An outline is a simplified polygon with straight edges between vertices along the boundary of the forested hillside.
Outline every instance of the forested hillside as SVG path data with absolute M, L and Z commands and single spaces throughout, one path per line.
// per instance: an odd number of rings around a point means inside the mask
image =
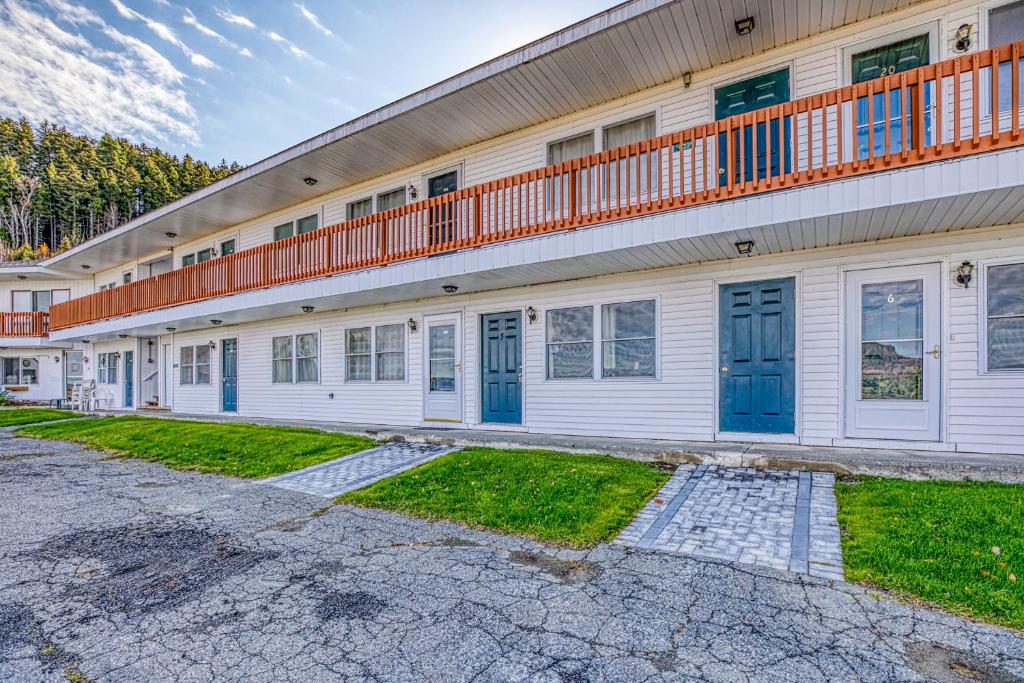
M 66 129 L 46 122 L 34 128 L 27 120 L 0 118 L 0 239 L 3 245 L 0 260 L 26 260 L 44 257 L 56 250 L 63 250 L 240 170 L 239 164 L 222 161 L 214 167 L 189 155 L 179 158 L 157 148 L 106 135 L 98 140 L 73 134 Z

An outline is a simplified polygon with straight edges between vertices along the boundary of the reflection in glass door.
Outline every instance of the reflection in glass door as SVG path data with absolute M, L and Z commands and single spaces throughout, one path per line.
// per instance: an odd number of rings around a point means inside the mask
M 66 393 L 66 398 L 70 399 L 73 385 L 83 380 L 83 351 L 64 351 L 64 362 Z
M 425 321 L 426 334 L 425 353 L 424 419 L 430 421 L 462 421 L 461 347 L 461 314 L 448 314 L 439 316 L 428 317 Z
M 847 367 L 846 436 L 906 440 L 939 440 L 941 354 L 939 310 L 939 268 L 938 264 L 853 272 L 847 275 Z

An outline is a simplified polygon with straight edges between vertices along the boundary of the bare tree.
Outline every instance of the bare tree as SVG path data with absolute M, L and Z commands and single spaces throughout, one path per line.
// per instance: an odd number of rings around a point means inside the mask
M 32 202 L 40 184 L 39 179 L 30 177 L 16 179 L 13 196 L 8 198 L 5 206 L 0 206 L 0 229 L 7 234 L 10 244 L 16 248 L 26 244 L 32 244 L 37 227 L 32 212 Z

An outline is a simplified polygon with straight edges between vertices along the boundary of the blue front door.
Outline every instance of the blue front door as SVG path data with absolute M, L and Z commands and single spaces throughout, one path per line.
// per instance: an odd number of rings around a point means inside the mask
M 486 422 L 517 424 L 521 422 L 521 314 L 516 312 L 483 315 L 482 324 L 482 419 Z
M 126 351 L 124 354 L 125 361 L 124 374 L 125 379 L 124 390 L 124 399 L 123 403 L 124 407 L 133 407 L 134 379 L 134 355 L 133 351 Z
M 719 398 L 720 432 L 793 433 L 795 428 L 795 325 L 794 278 L 780 279 L 720 286 Z
M 237 365 L 237 339 L 222 339 L 221 346 L 222 400 L 222 410 L 226 412 L 237 412 L 237 394 L 238 388 Z
M 792 133 L 791 116 L 773 118 L 767 126 L 764 122 L 733 129 L 731 141 L 724 132 L 718 135 L 718 182 L 722 186 L 775 177 L 792 171 L 791 151 Z M 717 88 L 715 92 L 715 118 L 719 120 L 789 101 L 789 69 L 783 69 Z M 729 174 L 730 158 L 732 170 L 731 179 Z M 753 151 L 756 133 L 756 155 Z M 756 174 L 753 163 L 756 156 Z

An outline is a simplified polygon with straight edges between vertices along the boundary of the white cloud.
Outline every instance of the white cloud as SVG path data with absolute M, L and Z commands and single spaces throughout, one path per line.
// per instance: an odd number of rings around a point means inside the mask
M 48 6 L 59 11 L 63 26 L 38 11 L 24 7 L 15 0 L 0 0 L 0 116 L 25 116 L 36 122 L 46 119 L 95 136 L 106 132 L 154 144 L 199 144 L 198 117 L 182 86 L 185 76 L 155 50 L 136 39 L 119 32 L 90 11 L 64 0 L 45 0 Z M 119 49 L 107 49 L 91 42 L 71 28 L 86 25 L 96 26 Z
M 328 37 L 333 36 L 333 32 L 322 24 L 318 17 L 301 3 L 296 3 L 295 6 L 303 17 L 318 30 Z
M 213 29 L 201 23 L 195 16 L 189 8 L 185 8 L 185 14 L 182 20 L 187 25 L 191 26 L 204 35 L 217 41 L 223 45 L 236 51 L 241 55 L 247 57 L 252 57 L 252 53 L 246 48 L 241 47 L 233 41 L 227 38 Z
M 138 12 L 125 5 L 121 0 L 109 0 L 121 16 L 128 19 L 142 21 L 154 33 L 163 40 L 179 48 L 189 59 L 193 65 L 206 69 L 218 68 L 216 64 L 211 60 L 203 55 L 196 52 L 183 42 L 170 27 Z
M 285 51 L 298 58 L 306 60 L 318 65 L 324 65 L 322 62 L 303 49 L 299 47 L 291 41 L 275 31 L 262 29 L 258 27 L 250 20 L 243 16 L 235 14 L 228 10 L 219 9 L 217 12 L 219 16 L 227 22 L 255 30 L 263 35 L 268 39 L 278 45 Z M 115 2 L 119 0 L 111 0 Z
M 235 14 L 228 10 L 218 9 L 217 14 L 225 21 L 229 23 L 242 26 L 251 29 L 256 29 L 256 25 L 252 21 L 245 17 L 237 14 Z

